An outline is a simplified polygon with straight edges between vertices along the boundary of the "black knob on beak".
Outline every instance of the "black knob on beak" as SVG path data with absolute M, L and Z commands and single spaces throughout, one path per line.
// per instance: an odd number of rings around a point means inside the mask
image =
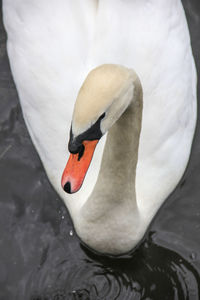
M 76 141 L 78 140 L 72 140 L 70 139 L 68 146 L 68 148 L 70 152 L 70 153 L 74 154 L 79 153 L 82 146 L 83 145 L 79 142 Z

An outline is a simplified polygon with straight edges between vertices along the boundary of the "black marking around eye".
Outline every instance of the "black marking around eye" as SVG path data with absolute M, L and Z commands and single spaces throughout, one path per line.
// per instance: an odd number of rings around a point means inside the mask
M 103 134 L 102 133 L 100 128 L 101 120 L 105 117 L 105 113 L 103 113 L 98 119 L 91 127 L 81 134 L 75 138 L 74 137 L 72 131 L 72 127 L 71 125 L 70 134 L 70 138 L 68 146 L 69 151 L 72 153 L 81 153 L 81 152 L 83 149 L 81 148 L 83 140 L 96 140 L 101 138 Z M 81 156 L 84 154 L 82 152 L 82 155 Z

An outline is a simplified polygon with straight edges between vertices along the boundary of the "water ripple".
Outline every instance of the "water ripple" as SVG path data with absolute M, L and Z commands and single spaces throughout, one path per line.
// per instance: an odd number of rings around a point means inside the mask
M 116 300 L 120 299 L 133 300 L 170 300 L 192 300 L 199 299 L 199 288 L 200 279 L 198 273 L 192 263 L 187 261 L 178 254 L 170 250 L 157 245 L 150 242 L 146 242 L 130 255 L 116 258 L 99 255 L 82 246 L 82 256 L 77 257 L 76 255 L 61 260 L 53 258 L 53 251 L 41 266 L 31 273 L 26 284 L 27 288 L 26 299 L 37 300 Z

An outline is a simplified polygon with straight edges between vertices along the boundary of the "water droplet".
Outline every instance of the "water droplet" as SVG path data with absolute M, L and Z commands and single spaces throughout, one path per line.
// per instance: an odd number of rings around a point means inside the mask
M 196 259 L 196 253 L 192 252 L 190 255 L 190 257 L 193 261 L 194 260 Z
M 73 230 L 70 230 L 69 235 L 72 236 L 73 236 Z
M 133 285 L 133 289 L 136 291 L 140 291 L 141 289 L 141 287 L 139 283 L 138 282 L 134 282 Z
M 64 215 L 60 218 L 64 219 L 66 217 Z
M 152 284 L 150 288 L 151 292 L 152 291 L 156 290 L 156 285 L 154 284 Z

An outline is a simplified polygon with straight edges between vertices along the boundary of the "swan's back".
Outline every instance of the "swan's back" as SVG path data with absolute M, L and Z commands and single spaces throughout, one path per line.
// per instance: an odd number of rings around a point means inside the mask
M 68 153 L 67 147 L 68 135 L 74 103 L 80 86 L 90 69 L 100 64 L 107 63 L 121 64 L 136 70 L 141 80 L 144 92 L 144 105 L 142 129 L 136 180 L 137 199 L 141 209 L 154 212 L 176 185 L 184 172 L 189 156 L 196 120 L 196 75 L 191 50 L 189 34 L 182 5 L 179 0 L 159 0 L 148 1 L 144 0 L 124 1 L 116 0 L 88 1 L 44 0 L 39 2 L 23 0 L 14 1 L 4 0 L 4 20 L 8 34 L 8 51 L 12 70 L 19 94 L 26 123 L 49 177 L 54 186 L 67 203 L 73 215 L 72 205 L 80 206 L 80 201 L 86 200 L 94 185 L 97 177 L 103 146 L 103 141 L 96 153 L 84 184 L 81 191 L 71 197 L 76 199 L 75 203 L 69 200 L 60 187 L 60 178 Z

